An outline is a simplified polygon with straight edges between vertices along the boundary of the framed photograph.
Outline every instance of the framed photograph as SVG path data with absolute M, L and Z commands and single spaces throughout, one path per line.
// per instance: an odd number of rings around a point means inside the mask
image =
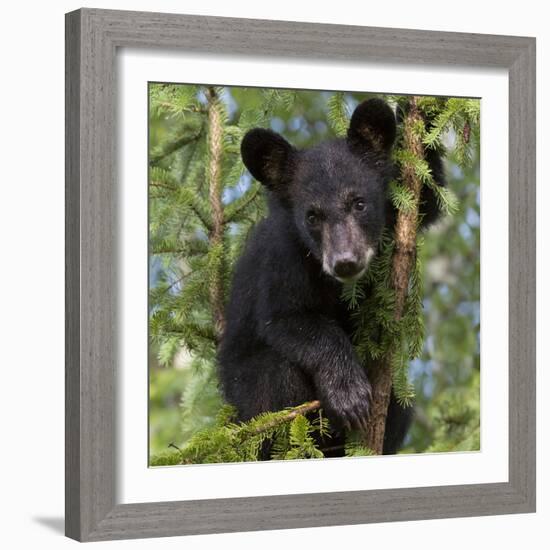
M 530 38 L 87 9 L 66 15 L 66 535 L 88 541 L 530 512 L 535 512 L 535 40 Z

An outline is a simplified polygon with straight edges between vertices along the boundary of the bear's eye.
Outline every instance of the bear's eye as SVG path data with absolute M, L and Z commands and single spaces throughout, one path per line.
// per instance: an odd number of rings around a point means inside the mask
M 361 212 L 365 210 L 366 206 L 366 204 L 364 200 L 360 198 L 359 198 L 354 201 L 353 206 L 354 210 L 359 211 Z
M 318 223 L 319 217 L 317 213 L 313 211 L 309 211 L 306 216 L 307 223 L 310 225 L 314 225 Z

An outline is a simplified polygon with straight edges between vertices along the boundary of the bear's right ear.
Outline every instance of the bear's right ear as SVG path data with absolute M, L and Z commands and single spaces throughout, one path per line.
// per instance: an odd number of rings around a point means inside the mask
M 242 141 L 241 146 L 241 153 L 243 161 L 245 165 L 255 179 L 268 187 L 273 189 L 280 185 L 285 183 L 289 173 L 293 155 L 295 150 L 285 139 L 276 132 L 266 129 L 256 128 L 247 132 Z

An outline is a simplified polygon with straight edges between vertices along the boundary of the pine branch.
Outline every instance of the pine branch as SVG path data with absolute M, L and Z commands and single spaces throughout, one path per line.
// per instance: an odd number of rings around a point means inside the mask
M 166 184 L 161 182 L 153 181 L 152 181 L 148 184 L 152 187 L 160 188 L 165 189 L 171 191 L 177 191 L 177 187 L 172 185 Z
M 240 199 L 229 205 L 226 209 L 226 214 L 224 222 L 226 224 L 230 223 L 237 220 L 239 216 L 259 195 L 260 187 L 256 186 L 247 193 Z
M 315 400 L 310 402 L 309 402 L 292 409 L 286 414 L 275 419 L 265 424 L 250 430 L 250 433 L 257 435 L 272 430 L 278 426 L 293 420 L 299 415 L 304 415 L 320 408 L 321 404 L 319 400 Z
M 309 432 L 313 429 L 321 431 L 327 427 L 320 423 L 318 427 L 314 426 L 305 418 L 306 414 L 320 408 L 320 401 L 312 401 L 284 411 L 262 413 L 246 422 L 234 423 L 234 409 L 226 412 L 227 406 L 220 411 L 216 425 L 198 432 L 181 448 L 173 444 L 168 445 L 178 451 L 176 455 L 155 457 L 152 462 L 157 465 L 170 464 L 189 464 L 200 463 L 237 462 L 257 460 L 263 441 L 274 436 L 282 429 L 288 430 L 289 446 L 280 454 L 282 459 L 310 457 L 322 458 L 322 453 L 315 447 Z
M 191 135 L 185 134 L 179 138 L 165 145 L 159 153 L 150 155 L 149 163 L 151 167 L 157 166 L 162 160 L 185 146 L 199 140 L 202 135 L 202 128 L 197 132 Z
M 161 107 L 169 111 L 173 111 L 197 113 L 203 114 L 206 113 L 206 110 L 202 108 L 195 105 L 190 105 L 183 108 L 176 104 L 172 102 L 166 101 L 159 101 L 156 105 L 157 108 Z
M 396 220 L 390 279 L 390 287 L 394 296 L 394 320 L 398 325 L 404 314 L 410 279 L 416 260 L 416 239 L 419 202 L 422 180 L 416 168 L 417 164 L 413 161 L 402 164 L 402 184 L 407 190 L 409 208 L 399 209 Z M 394 355 L 402 352 L 394 343 L 377 362 L 372 370 L 371 377 L 373 401 L 365 442 L 366 446 L 377 454 L 382 454 L 386 420 L 392 385 L 393 375 L 397 359 Z M 404 120 L 404 147 L 407 153 L 417 159 L 424 159 L 424 148 L 421 135 L 418 131 L 419 126 L 424 124 L 422 115 L 417 106 L 417 98 L 413 96 L 410 100 L 408 112 Z
M 210 218 L 210 214 L 208 211 L 207 205 L 201 200 L 196 192 L 187 188 L 183 188 L 180 192 L 179 200 L 190 208 L 204 227 L 209 233 L 212 233 L 214 229 L 214 223 Z
M 327 115 L 327 119 L 336 136 L 341 137 L 345 136 L 349 125 L 349 115 L 345 101 L 345 96 L 344 92 L 335 92 L 328 100 L 327 104 L 328 110 Z
M 206 326 L 199 325 L 195 323 L 188 323 L 187 326 L 188 330 L 194 333 L 194 335 L 205 340 L 210 341 L 217 346 L 219 342 L 219 335 L 213 331 L 210 327 Z

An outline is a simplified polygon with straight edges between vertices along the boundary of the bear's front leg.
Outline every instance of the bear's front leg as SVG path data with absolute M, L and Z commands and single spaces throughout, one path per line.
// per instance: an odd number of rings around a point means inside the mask
M 263 325 L 261 332 L 265 342 L 306 372 L 312 378 L 319 398 L 327 416 L 347 428 L 355 428 L 365 430 L 369 412 L 371 397 L 371 387 L 364 369 L 360 364 L 355 354 L 348 336 L 334 321 L 321 315 L 304 313 L 267 320 Z

